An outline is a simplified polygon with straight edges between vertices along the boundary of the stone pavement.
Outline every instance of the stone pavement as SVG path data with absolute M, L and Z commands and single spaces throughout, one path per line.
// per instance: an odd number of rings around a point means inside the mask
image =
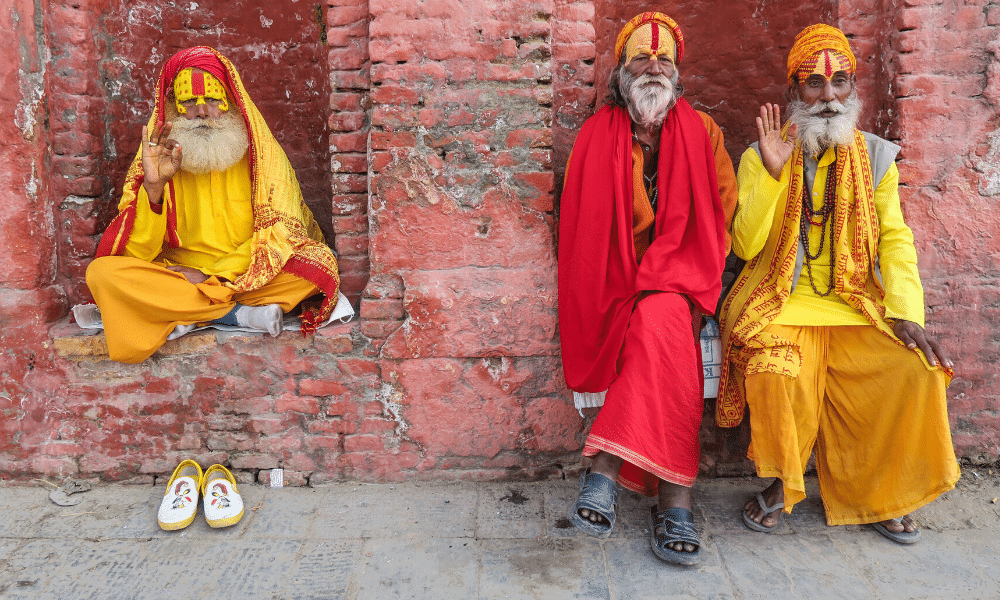
M 700 479 L 695 488 L 697 526 L 702 535 L 704 560 L 699 567 L 681 568 L 659 562 L 650 551 L 645 523 L 648 501 L 630 493 L 622 493 L 620 525 L 610 539 L 602 541 L 578 535 L 563 516 L 576 491 L 574 481 L 436 484 L 340 484 L 323 487 L 274 489 L 248 484 L 240 486 L 248 510 L 240 524 L 224 530 L 209 529 L 200 514 L 193 525 L 179 532 L 160 531 L 155 517 L 163 487 L 96 484 L 76 507 L 59 507 L 48 500 L 46 487 L 0 486 L 0 598 L 108 599 L 213 598 L 282 599 L 486 599 L 525 598 L 555 600 L 574 598 L 650 599 L 803 598 L 1000 598 L 1000 519 L 994 497 L 1000 494 L 1000 478 L 987 469 L 967 468 L 959 487 L 916 514 L 924 539 L 913 547 L 898 546 L 865 527 L 826 527 L 813 479 L 811 493 L 773 536 L 751 532 L 739 521 L 738 506 L 762 485 L 754 479 Z

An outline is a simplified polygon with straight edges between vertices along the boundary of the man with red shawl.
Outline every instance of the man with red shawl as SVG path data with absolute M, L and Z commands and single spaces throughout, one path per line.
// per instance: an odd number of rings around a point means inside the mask
M 742 155 L 738 178 L 740 207 L 732 223 L 733 251 L 747 262 L 721 309 L 724 353 L 716 418 L 722 427 L 739 425 L 748 405 L 751 425 L 750 453 L 759 476 L 775 478 L 767 488 L 744 504 L 743 521 L 752 530 L 770 532 L 778 527 L 781 515 L 806 497 L 804 471 L 813 451 L 828 525 L 871 524 L 876 531 L 898 543 L 913 543 L 921 536 L 908 514 L 953 487 L 959 476 L 948 422 L 946 390 L 954 365 L 934 338 L 924 330 L 924 303 L 912 233 L 902 216 L 895 158 L 901 147 L 856 128 L 861 108 L 855 86 L 857 62 L 845 35 L 835 27 L 818 23 L 798 34 L 787 59 L 788 123 L 782 128 L 779 107 L 765 103 L 756 119 L 759 141 Z
M 323 299 L 302 305 L 302 331 L 314 331 L 330 314 L 338 299 L 339 278 L 336 260 L 304 201 L 292 167 L 249 95 L 232 63 L 212 48 L 196 47 L 176 53 L 166 63 L 157 82 L 155 110 L 143 130 L 141 145 L 126 177 L 118 214 L 103 235 L 95 259 L 87 269 L 87 283 L 101 312 L 111 359 L 135 364 L 151 356 L 166 340 L 185 334 L 200 323 L 213 322 L 265 330 L 275 337 L 282 331 L 282 316 L 307 298 L 318 295 Z
M 700 542 L 691 511 L 690 489 L 699 467 L 699 429 L 702 417 L 702 375 L 697 337 L 703 315 L 715 312 L 728 245 L 726 227 L 736 203 L 735 175 L 718 126 L 708 115 L 694 110 L 682 97 L 678 66 L 685 49 L 680 27 L 665 14 L 647 11 L 631 20 L 620 33 L 616 46 L 617 66 L 610 77 L 608 103 L 583 125 L 569 161 L 561 204 L 559 250 L 559 306 L 561 345 L 566 380 L 580 409 L 601 406 L 582 452 L 593 459 L 591 468 L 581 476 L 579 498 L 570 509 L 570 522 L 590 535 L 608 537 L 616 521 L 617 484 L 659 500 L 650 510 L 651 548 L 660 559 L 679 564 L 696 564 L 700 559 Z

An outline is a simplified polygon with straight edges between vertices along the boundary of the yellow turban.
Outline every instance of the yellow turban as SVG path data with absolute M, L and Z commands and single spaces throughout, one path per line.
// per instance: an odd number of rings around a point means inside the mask
M 657 12 L 645 12 L 633 18 L 624 26 L 617 39 L 615 50 L 615 59 L 620 62 L 623 52 L 627 49 L 626 55 L 628 63 L 641 50 L 657 56 L 665 54 L 671 62 L 679 63 L 684 54 L 684 42 L 682 33 L 676 22 L 667 15 Z M 629 40 L 635 36 L 636 40 Z
M 787 75 L 789 83 L 794 82 L 796 75 L 803 66 L 811 73 L 815 70 L 822 59 L 824 69 L 828 67 L 837 70 L 844 70 L 854 74 L 856 67 L 856 59 L 850 47 L 848 40 L 841 30 L 825 24 L 817 24 L 806 28 L 796 36 L 793 46 L 790 51 L 787 62 Z M 825 51 L 824 56 L 818 56 Z

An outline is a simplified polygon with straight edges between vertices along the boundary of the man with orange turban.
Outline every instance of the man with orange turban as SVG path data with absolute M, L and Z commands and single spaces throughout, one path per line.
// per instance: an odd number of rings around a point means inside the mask
M 569 511 L 570 522 L 591 535 L 607 537 L 616 524 L 617 484 L 659 500 L 650 510 L 651 546 L 658 558 L 687 566 L 700 561 L 700 542 L 691 511 L 690 489 L 699 468 L 698 432 L 702 418 L 702 372 L 697 340 L 703 314 L 713 314 L 720 294 L 722 273 L 728 248 L 727 223 L 736 204 L 736 177 L 719 128 L 708 115 L 694 110 L 682 97 L 678 66 L 684 54 L 684 40 L 678 25 L 666 15 L 649 11 L 634 18 L 623 28 L 616 45 L 618 64 L 611 75 L 607 103 L 582 126 L 569 162 L 561 202 L 559 250 L 559 320 L 564 373 L 579 409 L 600 407 L 582 454 L 594 458 L 590 469 L 580 477 L 580 496 Z
M 912 233 L 903 220 L 898 192 L 897 145 L 856 128 L 860 107 L 855 86 L 856 60 L 842 31 L 823 24 L 808 27 L 797 36 L 786 63 L 789 89 L 788 124 L 781 128 L 779 107 L 765 103 L 756 121 L 760 140 L 743 154 L 739 169 L 739 208 L 732 224 L 734 252 L 748 261 L 723 305 L 721 316 L 724 356 L 716 418 L 721 427 L 737 426 L 749 403 L 751 430 L 750 456 L 760 477 L 775 477 L 773 483 L 744 506 L 743 521 L 751 529 L 770 533 L 778 526 L 781 515 L 805 498 L 804 471 L 813 450 L 828 524 L 869 524 L 896 543 L 914 543 L 920 535 L 908 514 L 953 487 L 959 476 L 947 419 L 946 390 L 954 366 L 938 343 L 924 330 L 924 303 Z
M 87 268 L 87 283 L 101 312 L 111 359 L 135 364 L 148 358 L 168 339 L 182 335 L 200 323 L 214 322 L 266 330 L 274 337 L 282 331 L 282 315 L 316 294 L 322 299 L 302 307 L 302 331 L 311 332 L 328 317 L 337 301 L 339 282 L 337 262 L 305 203 L 292 167 L 249 95 L 231 62 L 212 48 L 197 47 L 179 52 L 167 61 L 157 82 L 155 110 L 143 130 L 140 148 L 126 176 L 119 212 L 102 237 L 95 260 Z

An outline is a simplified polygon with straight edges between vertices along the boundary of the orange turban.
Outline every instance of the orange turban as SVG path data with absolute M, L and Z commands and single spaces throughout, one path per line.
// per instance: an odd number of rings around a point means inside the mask
M 684 53 L 684 42 L 682 33 L 676 22 L 667 15 L 657 12 L 645 12 L 633 18 L 624 26 L 617 39 L 615 50 L 616 61 L 620 61 L 624 49 L 629 39 L 636 30 L 647 24 L 651 24 L 651 40 L 655 40 L 662 26 L 668 30 L 673 38 L 672 42 L 676 48 L 676 58 L 671 57 L 673 62 L 679 63 Z
M 832 51 L 834 57 L 840 55 L 848 60 L 852 74 L 856 69 L 856 59 L 850 47 L 848 40 L 841 30 L 826 24 L 816 24 L 808 27 L 798 34 L 790 51 L 787 62 L 787 76 L 789 83 L 792 83 L 801 65 L 815 55 L 825 50 Z

